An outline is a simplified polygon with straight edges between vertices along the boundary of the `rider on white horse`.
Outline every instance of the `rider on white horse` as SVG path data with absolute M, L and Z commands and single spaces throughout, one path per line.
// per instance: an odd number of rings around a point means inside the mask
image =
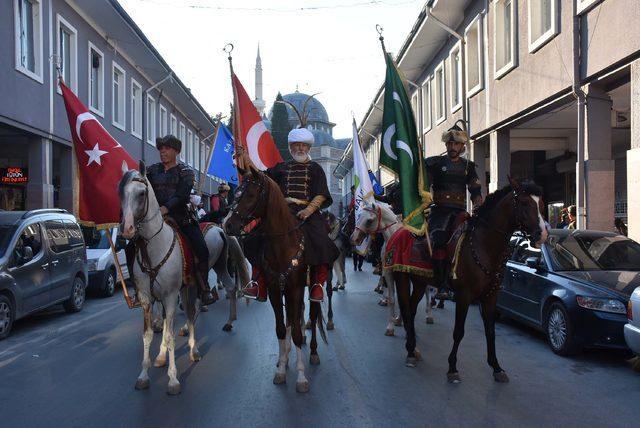
M 193 170 L 184 163 L 177 161 L 177 157 L 181 150 L 182 144 L 180 140 L 171 134 L 156 140 L 156 147 L 159 151 L 161 162 L 150 166 L 147 170 L 146 176 L 155 194 L 163 216 L 170 216 L 177 224 L 183 234 L 188 240 L 198 261 L 197 268 L 198 282 L 200 286 L 200 298 L 203 305 L 208 305 L 213 303 L 217 300 L 212 293 L 208 284 L 209 260 L 209 252 L 202 233 L 195 218 L 187 208 L 190 201 L 190 193 L 194 185 L 195 175 Z M 131 273 L 135 254 L 135 239 L 126 248 L 127 262 Z

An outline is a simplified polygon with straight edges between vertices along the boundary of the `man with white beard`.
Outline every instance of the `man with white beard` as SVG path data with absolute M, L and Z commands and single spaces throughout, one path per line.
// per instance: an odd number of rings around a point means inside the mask
M 312 283 L 310 287 L 310 300 L 318 302 L 323 301 L 323 287 L 328 275 L 329 268 L 338 255 L 338 250 L 327 234 L 326 224 L 319 211 L 330 206 L 333 202 L 328 187 L 325 173 L 319 164 L 312 161 L 309 155 L 310 149 L 314 142 L 314 135 L 306 128 L 292 129 L 288 136 L 289 149 L 293 159 L 279 164 L 264 172 L 278 184 L 293 214 L 303 223 L 301 227 L 304 233 L 305 241 L 305 261 L 311 268 Z M 260 301 L 267 301 L 267 290 L 263 275 L 259 269 L 254 269 L 252 281 L 243 290 L 245 296 Z M 258 256 L 262 253 L 261 248 L 248 242 L 249 246 L 257 248 L 246 248 L 245 252 L 250 262 L 253 255 Z M 243 153 L 246 164 L 250 161 L 248 154 Z

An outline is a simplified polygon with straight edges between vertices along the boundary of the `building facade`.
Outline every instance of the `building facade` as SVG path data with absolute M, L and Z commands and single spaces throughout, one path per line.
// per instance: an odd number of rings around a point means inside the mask
M 0 92 L 4 101 L 0 105 L 0 208 L 10 210 L 58 207 L 74 210 L 74 165 L 71 135 L 63 100 L 57 82 L 58 69 L 67 84 L 105 128 L 135 159 L 143 159 L 148 165 L 159 161 L 155 143 L 155 137 L 171 133 L 182 139 L 183 149 L 179 158 L 201 173 L 205 168 L 209 137 L 213 134 L 214 124 L 211 118 L 116 0 L 89 2 L 69 0 L 7 0 L 0 3 Z M 210 178 L 199 174 L 205 193 L 217 193 L 217 184 Z
M 472 141 L 467 155 L 477 163 L 485 194 L 506 185 L 508 175 L 535 180 L 545 190 L 546 216 L 551 224 L 556 224 L 561 206 L 578 205 L 578 227 L 614 231 L 614 217 L 628 221 L 630 236 L 640 240 L 640 198 L 632 190 L 640 180 L 640 36 L 631 30 L 640 17 L 640 2 L 633 0 L 430 0 L 423 8 L 395 60 L 408 81 L 408 88 L 425 156 L 443 153 L 442 133 L 460 119 L 466 119 Z M 383 90 L 381 85 L 360 125 L 359 131 L 372 167 L 377 171 L 382 116 Z M 351 173 L 349 147 L 335 174 L 344 179 L 346 189 Z M 383 185 L 394 179 L 383 170 L 378 170 Z

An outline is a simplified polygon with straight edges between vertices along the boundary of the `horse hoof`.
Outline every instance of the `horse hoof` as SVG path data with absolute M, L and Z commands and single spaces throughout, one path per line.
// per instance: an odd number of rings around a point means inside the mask
M 432 317 L 426 317 L 426 324 L 434 324 L 434 318 Z
M 309 386 L 309 382 L 307 381 L 303 382 L 300 382 L 296 383 L 296 391 L 299 393 L 305 393 L 309 392 L 310 387 Z
M 394 330 L 392 329 L 387 329 L 385 332 L 385 336 L 389 336 L 390 337 L 394 336 Z
M 160 358 L 156 358 L 154 362 L 154 367 L 159 368 L 164 367 L 166 364 L 166 359 Z
M 418 359 L 414 357 L 407 357 L 405 362 L 405 366 L 411 368 L 412 368 L 416 367 Z
M 137 379 L 135 386 L 135 389 L 138 390 L 145 390 L 149 388 L 150 387 L 150 383 L 149 379 Z
M 193 362 L 197 362 L 201 360 L 201 355 L 198 353 L 200 352 L 196 350 L 190 353 L 190 361 Z
M 423 360 L 421 352 L 417 349 L 414 350 L 414 355 L 417 361 L 421 361 Z
M 444 302 L 442 299 L 437 305 L 436 307 L 439 309 L 443 309 L 445 305 L 444 306 Z
M 447 373 L 447 379 L 449 383 L 453 383 L 456 384 L 461 382 L 461 380 L 460 376 L 458 372 L 453 372 L 455 373 Z
M 320 359 L 318 354 L 312 354 L 311 353 L 309 363 L 310 361 L 310 365 L 319 365 L 320 363 Z
M 274 375 L 273 383 L 276 385 L 286 384 L 286 374 L 282 374 L 276 373 L 275 377 Z
M 208 306 L 206 305 L 202 305 L 200 309 L 201 312 L 208 312 L 209 310 Z
M 394 322 L 395 326 L 399 326 L 398 327 L 402 326 L 402 319 L 400 317 L 396 317 L 395 319 L 394 317 Z
M 163 327 L 161 323 L 154 322 L 153 324 L 152 322 L 152 329 L 154 333 L 162 333 L 163 331 Z
M 311 321 L 307 321 L 307 323 L 305 325 L 305 329 L 310 330 L 311 330 L 312 326 Z
M 177 384 L 169 384 L 167 388 L 167 394 L 170 395 L 179 395 L 181 392 L 181 387 L 180 383 L 175 383 Z
M 223 331 L 228 332 L 232 331 L 233 325 L 229 323 L 228 323 L 224 325 L 222 329 Z
M 178 333 L 180 337 L 186 337 L 188 334 L 188 329 L 184 327 L 180 329 Z
M 333 320 L 329 320 L 326 325 L 326 329 L 329 330 L 334 330 L 335 328 L 335 326 Z
M 499 383 L 507 383 L 509 382 L 509 378 L 504 370 L 500 372 L 498 372 L 494 373 L 494 380 Z
M 345 290 L 345 286 L 344 285 L 340 285 L 338 288 L 339 288 L 339 290 L 343 291 Z

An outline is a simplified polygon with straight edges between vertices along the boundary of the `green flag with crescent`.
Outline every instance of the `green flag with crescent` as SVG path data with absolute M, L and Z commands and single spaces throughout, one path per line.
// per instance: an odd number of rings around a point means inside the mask
M 403 220 L 404 225 L 412 232 L 422 236 L 426 231 L 426 223 L 423 212 L 427 205 L 431 202 L 431 198 L 426 181 L 422 152 L 418 139 L 414 115 L 403 81 L 390 54 L 385 51 L 386 71 L 382 130 L 382 146 L 380 152 L 380 164 L 388 168 L 398 176 L 401 193 Z

